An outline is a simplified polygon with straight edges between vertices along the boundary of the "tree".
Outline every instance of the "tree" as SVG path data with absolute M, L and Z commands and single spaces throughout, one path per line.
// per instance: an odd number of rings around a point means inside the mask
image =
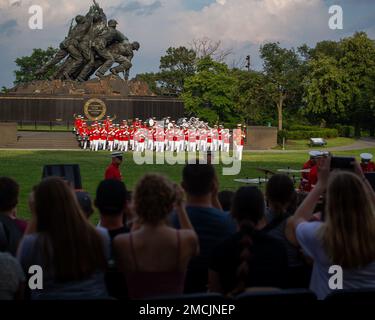
M 196 55 L 194 51 L 186 48 L 187 47 L 179 47 L 177 48 L 171 47 L 166 50 L 166 55 L 162 56 L 160 60 L 160 71 L 156 73 L 137 74 L 137 78 L 146 81 L 153 92 L 163 95 L 173 95 L 178 96 L 182 93 L 186 79 L 194 74 L 196 70 Z
M 236 69 L 232 71 L 233 75 L 238 79 L 238 84 L 236 88 L 236 96 L 235 100 L 238 105 L 238 108 L 243 116 L 246 123 L 251 124 L 264 125 L 268 123 L 273 123 L 276 115 L 274 108 L 274 102 L 264 89 L 266 82 L 266 78 L 261 72 L 251 71 L 250 72 Z
M 354 124 L 357 137 L 361 132 L 361 128 L 366 128 L 370 130 L 374 127 L 375 107 L 375 44 L 373 40 L 369 39 L 365 33 L 356 33 L 351 37 L 343 39 L 339 42 L 325 41 L 317 44 L 316 48 L 311 50 L 311 60 L 309 63 L 309 71 L 304 81 L 305 97 L 306 106 L 305 111 L 311 114 L 323 116 L 332 123 L 338 121 L 349 124 Z
M 200 59 L 208 57 L 217 62 L 224 63 L 229 56 L 233 54 L 233 49 L 223 49 L 221 40 L 217 41 L 212 40 L 207 37 L 202 38 L 194 39 L 190 45 L 192 49 L 196 54 L 197 58 Z
M 197 65 L 197 73 L 186 80 L 182 97 L 184 101 L 185 108 L 189 115 L 198 117 L 203 120 L 208 121 L 211 125 L 220 122 L 233 126 L 243 119 L 235 103 L 237 80 L 225 64 L 216 62 L 207 57 L 200 60 Z
M 9 91 L 9 89 L 4 86 L 2 86 L 1 91 L 1 93 L 8 93 Z
M 304 111 L 305 114 L 310 113 L 323 116 L 323 118 L 327 118 L 330 115 L 336 115 L 336 118 L 345 117 L 347 104 L 350 102 L 349 85 L 348 79 L 346 73 L 339 67 L 339 62 L 332 57 L 323 55 L 319 55 L 308 63 L 310 71 L 303 81 L 304 91 L 305 92 L 304 101 L 306 105 Z
M 361 128 L 365 127 L 370 128 L 374 128 L 375 107 L 374 100 L 375 90 L 374 92 L 375 66 L 375 41 L 369 38 L 365 32 L 359 32 L 350 37 L 346 38 L 341 41 L 341 46 L 344 54 L 340 61 L 341 67 L 347 75 L 350 89 L 351 101 L 348 107 L 348 115 L 354 123 L 356 131 L 356 136 L 360 136 Z
M 50 47 L 45 50 L 41 49 L 33 49 L 32 55 L 23 57 L 15 59 L 15 62 L 20 69 L 15 71 L 16 80 L 14 82 L 15 86 L 17 84 L 26 83 L 38 79 L 46 80 L 56 71 L 58 66 L 50 69 L 45 75 L 41 76 L 36 76 L 35 72 L 39 69 L 46 63 L 56 54 L 58 50 Z
M 301 67 L 301 61 L 294 49 L 286 49 L 280 47 L 279 43 L 267 43 L 260 48 L 260 55 L 263 61 L 264 74 L 267 80 L 264 88 L 276 105 L 278 114 L 278 129 L 283 130 L 283 111 L 284 105 L 287 99 L 290 99 L 297 94 L 300 88 L 303 70 Z

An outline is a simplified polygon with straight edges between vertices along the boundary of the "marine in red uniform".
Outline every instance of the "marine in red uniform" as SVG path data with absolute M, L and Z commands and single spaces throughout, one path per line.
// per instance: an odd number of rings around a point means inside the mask
M 360 155 L 361 159 L 361 166 L 363 173 L 370 173 L 375 172 L 375 163 L 372 161 L 371 160 L 373 159 L 373 155 L 369 153 L 363 153 Z
M 304 164 L 302 169 L 305 170 L 311 170 L 307 172 L 302 172 L 302 177 L 300 189 L 306 192 L 310 192 L 312 189 L 317 183 L 318 178 L 317 171 L 317 158 L 323 154 L 319 151 L 309 151 L 310 159 Z
M 116 180 L 122 181 L 122 176 L 119 168 L 121 164 L 123 159 L 123 155 L 122 152 L 115 152 L 111 154 L 112 158 L 112 162 L 111 163 L 107 168 L 105 172 L 105 180 L 113 179 Z

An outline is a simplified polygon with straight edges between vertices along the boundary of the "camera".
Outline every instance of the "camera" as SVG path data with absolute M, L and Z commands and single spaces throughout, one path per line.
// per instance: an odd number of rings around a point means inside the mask
M 355 158 L 353 157 L 332 157 L 331 160 L 331 170 L 339 169 L 342 170 L 354 171 L 354 166 Z

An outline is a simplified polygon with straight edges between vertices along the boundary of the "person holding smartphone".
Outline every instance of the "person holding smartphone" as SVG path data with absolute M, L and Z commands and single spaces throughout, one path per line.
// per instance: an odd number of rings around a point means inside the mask
M 343 289 L 366 288 L 375 288 L 375 244 L 373 240 L 375 236 L 375 194 L 356 160 L 352 164 L 355 171 L 331 170 L 331 156 L 318 158 L 318 183 L 296 211 L 293 217 L 294 228 L 296 239 L 306 255 L 313 259 L 314 263 L 310 285 L 310 289 L 316 293 L 318 299 L 323 299 L 333 291 L 329 284 L 332 274 L 329 273 L 330 267 L 334 265 L 343 268 Z M 313 216 L 316 205 L 323 194 L 325 194 L 325 217 L 324 222 L 320 221 L 309 222 Z

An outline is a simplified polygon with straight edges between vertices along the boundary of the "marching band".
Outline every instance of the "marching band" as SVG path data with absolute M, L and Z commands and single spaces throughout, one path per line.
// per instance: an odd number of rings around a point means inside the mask
M 231 132 L 222 125 L 216 125 L 212 128 L 205 122 L 201 121 L 197 118 L 192 118 L 188 119 L 184 118 L 177 121 L 171 121 L 169 117 L 157 122 L 154 117 L 143 122 L 143 121 L 137 118 L 131 122 L 124 120 L 119 124 L 113 123 L 109 116 L 103 122 L 95 121 L 90 124 L 80 115 L 75 118 L 74 125 L 74 131 L 82 149 L 88 149 L 92 151 L 107 150 L 111 152 L 116 151 L 126 152 L 131 151 L 135 151 L 142 152 L 146 150 L 161 152 L 169 151 L 178 152 L 192 152 L 196 151 L 207 152 L 209 151 L 214 152 L 218 151 L 229 152 L 230 144 Z M 237 129 L 233 131 L 233 138 L 236 157 L 241 160 L 245 136 L 240 124 Z

